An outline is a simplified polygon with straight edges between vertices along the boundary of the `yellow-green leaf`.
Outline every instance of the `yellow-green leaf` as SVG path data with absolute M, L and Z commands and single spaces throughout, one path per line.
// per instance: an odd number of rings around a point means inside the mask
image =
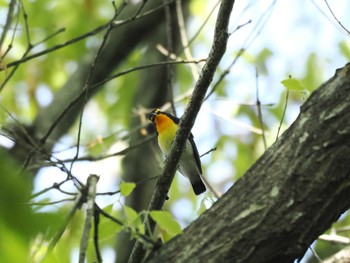
M 126 196 L 130 195 L 133 190 L 136 186 L 136 184 L 135 183 L 125 182 L 121 182 L 120 187 L 120 192 L 123 196 L 127 197 Z
M 157 223 L 161 230 L 165 231 L 170 237 L 171 238 L 183 232 L 180 225 L 173 217 L 169 212 L 165 211 L 152 211 L 151 210 L 150 215 L 155 222 Z
M 294 78 L 290 77 L 290 78 L 283 80 L 281 82 L 286 89 L 292 91 L 305 91 L 305 88 L 301 85 L 300 81 Z
M 144 234 L 145 231 L 144 230 L 143 224 L 139 214 L 132 208 L 128 206 L 124 206 L 124 213 L 126 218 L 127 224 L 132 230 L 138 233 Z

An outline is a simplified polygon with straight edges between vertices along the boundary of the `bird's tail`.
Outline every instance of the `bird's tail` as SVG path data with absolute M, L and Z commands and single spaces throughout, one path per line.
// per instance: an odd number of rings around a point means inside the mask
M 192 186 L 195 194 L 198 195 L 199 195 L 204 192 L 206 191 L 206 187 L 204 183 L 203 184 L 202 180 L 200 180 L 193 182 L 191 181 Z

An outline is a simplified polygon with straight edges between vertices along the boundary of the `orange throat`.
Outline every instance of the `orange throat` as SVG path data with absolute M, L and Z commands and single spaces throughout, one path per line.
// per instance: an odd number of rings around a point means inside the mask
M 177 125 L 167 116 L 162 114 L 158 114 L 155 119 L 156 127 L 158 134 L 167 133 L 168 131 L 170 132 L 174 130 L 175 128 L 175 134 L 176 132 Z
M 158 116 L 157 114 L 155 121 L 156 127 L 158 134 L 158 142 L 163 154 L 167 155 L 171 149 L 172 145 L 172 143 L 176 134 L 178 127 L 168 116 L 159 114 Z

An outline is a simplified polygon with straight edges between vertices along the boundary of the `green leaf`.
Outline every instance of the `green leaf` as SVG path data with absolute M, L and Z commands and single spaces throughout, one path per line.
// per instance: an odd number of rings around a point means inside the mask
M 349 43 L 345 42 L 346 41 L 341 41 L 338 45 L 340 52 L 346 59 L 350 60 L 350 52 Z
M 136 184 L 134 183 L 125 182 L 121 182 L 120 187 L 120 192 L 123 196 L 127 197 L 126 196 L 130 195 L 136 186 Z
M 138 213 L 132 208 L 128 206 L 123 206 L 124 210 L 125 216 L 128 222 L 131 222 L 137 220 L 139 217 Z
M 305 91 L 305 88 L 301 85 L 300 81 L 294 78 L 291 77 L 287 79 L 281 81 L 282 85 L 288 90 L 293 91 Z
M 127 226 L 128 226 L 132 229 L 130 230 L 137 232 L 135 233 L 139 233 L 144 234 L 145 231 L 144 230 L 143 224 L 141 220 L 140 215 L 132 208 L 128 206 L 124 206 L 124 212 L 126 219 Z
M 182 230 L 180 225 L 173 217 L 169 212 L 165 211 L 152 211 L 151 210 L 150 215 L 155 222 L 157 223 L 161 230 L 165 231 L 170 237 L 171 238 L 177 235 L 182 233 Z
M 102 244 L 110 243 L 108 244 L 113 244 L 115 239 L 115 235 L 120 232 L 123 228 L 123 225 L 121 225 L 104 216 L 100 216 L 99 231 L 99 241 L 104 243 Z M 121 215 L 119 210 L 113 209 L 114 205 L 113 203 L 109 205 L 108 205 L 103 208 L 103 211 L 116 218 L 119 219 Z

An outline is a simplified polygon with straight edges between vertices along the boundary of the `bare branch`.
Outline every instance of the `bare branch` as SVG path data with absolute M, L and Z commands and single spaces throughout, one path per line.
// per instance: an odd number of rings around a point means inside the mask
M 149 211 L 154 210 L 159 210 L 162 208 L 172 181 L 184 146 L 194 124 L 195 119 L 199 111 L 204 98 L 219 63 L 226 50 L 226 46 L 228 39 L 228 26 L 231 12 L 233 7 L 234 1 L 230 0 L 226 0 L 221 2 L 216 24 L 213 43 L 206 63 L 203 68 L 194 90 L 192 97 L 180 122 L 178 131 L 175 138 L 172 149 L 166 161 L 162 176 L 158 180 L 157 184 L 148 209 Z M 137 241 L 128 262 L 133 263 L 139 262 L 143 259 L 145 252 L 142 247 L 141 243 Z M 155 222 L 151 220 L 149 222 L 151 232 L 153 231 L 155 226 Z M 149 219 L 145 218 L 145 225 L 147 225 Z
M 85 221 L 83 231 L 81 238 L 80 246 L 79 259 L 79 263 L 84 263 L 89 240 L 89 236 L 92 222 L 92 218 L 94 217 L 94 206 L 96 194 L 96 189 L 99 178 L 97 175 L 92 174 L 88 177 L 87 182 L 87 204 Z

